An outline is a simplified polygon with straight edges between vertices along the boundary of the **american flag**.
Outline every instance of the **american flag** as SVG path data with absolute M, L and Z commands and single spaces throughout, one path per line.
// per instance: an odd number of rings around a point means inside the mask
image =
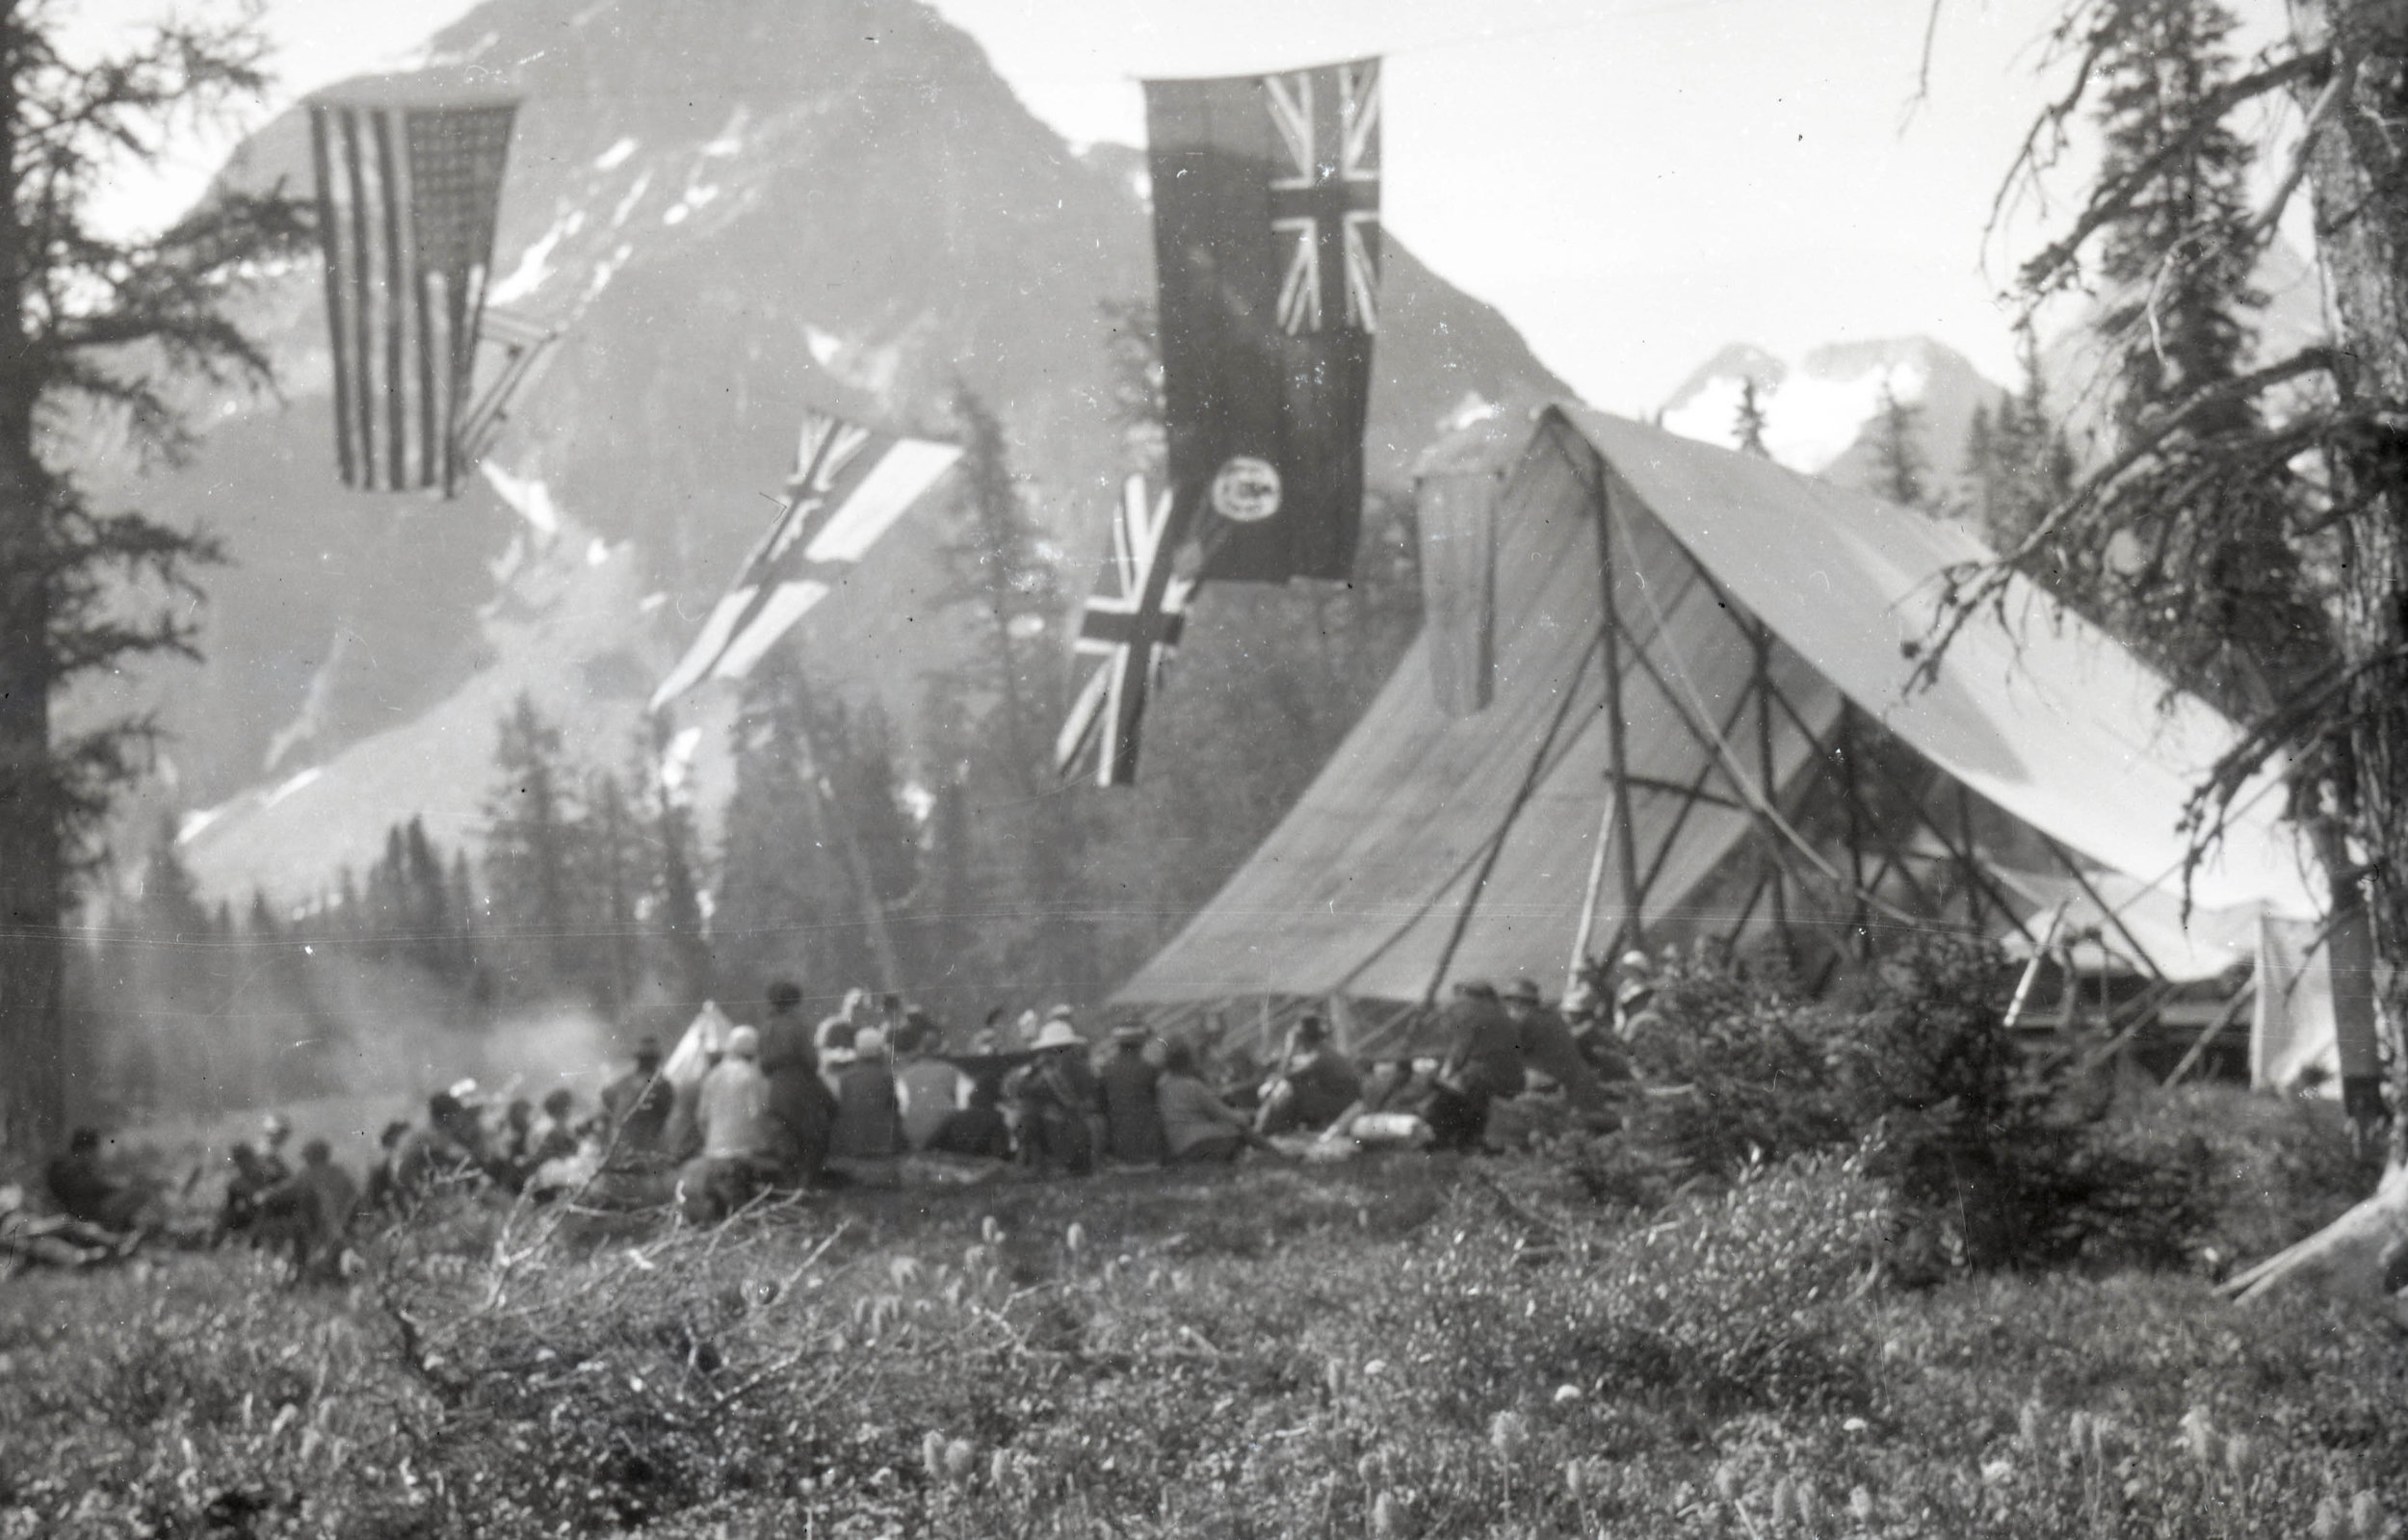
M 705 678 L 741 679 L 779 638 L 822 599 L 962 453 L 961 446 L 887 434 L 824 414 L 810 411 L 799 431 L 795 470 L 785 484 L 786 501 L 676 666 L 656 690 L 650 705 L 656 711 Z
M 516 106 L 509 101 L 418 105 L 324 100 L 311 104 L 312 150 L 329 329 L 338 462 L 345 484 L 367 490 L 438 487 L 450 496 L 468 468 L 458 435 L 470 397 L 503 177 Z
M 1290 336 L 1337 325 L 1369 333 L 1375 331 L 1379 259 L 1380 124 L 1380 61 L 1374 58 L 1318 69 L 1263 77 L 1264 96 L 1285 154 L 1284 173 L 1270 180 L 1273 231 L 1290 243 L 1277 306 L 1281 326 Z
M 1170 543 L 1165 539 L 1171 521 L 1172 497 L 1167 490 L 1149 500 L 1143 476 L 1132 475 L 1126 481 L 1096 590 L 1087 601 L 1074 651 L 1099 660 L 1073 704 L 1056 744 L 1056 770 L 1066 776 L 1091 744 L 1097 744 L 1096 779 L 1101 786 L 1135 784 L 1142 713 L 1179 641 L 1194 583 L 1170 572 Z

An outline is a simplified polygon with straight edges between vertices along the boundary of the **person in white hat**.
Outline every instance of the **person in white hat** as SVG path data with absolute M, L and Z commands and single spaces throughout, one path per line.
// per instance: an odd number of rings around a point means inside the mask
M 1020 1157 L 1025 1163 L 1083 1176 L 1092 1169 L 1100 1139 L 1097 1130 L 1101 1115 L 1100 1091 L 1087 1057 L 1087 1042 L 1077 1031 L 1065 1005 L 1044 1022 L 1033 1046 L 1037 1056 L 1008 1079 L 1005 1094 L 1016 1102 L 1019 1111 Z

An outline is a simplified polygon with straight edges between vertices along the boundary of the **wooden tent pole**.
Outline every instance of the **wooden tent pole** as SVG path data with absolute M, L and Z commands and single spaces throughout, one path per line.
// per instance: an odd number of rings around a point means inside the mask
M 1605 700 L 1611 785 L 1610 806 L 1615 831 L 1624 918 L 1616 935 L 1614 950 L 1645 947 L 1636 836 L 1628 776 L 1627 730 L 1622 693 L 1621 624 L 1616 597 L 1616 578 L 1610 535 L 1612 507 L 1608 484 L 1609 468 L 1591 447 L 1589 456 L 1596 472 L 1594 496 L 1601 587 L 1601 626 Z
M 1602 807 L 1584 884 L 1583 901 L 1568 965 L 1564 993 L 1567 998 L 1578 984 L 1593 933 L 1608 854 L 1614 829 L 1613 804 L 1609 799 Z
M 2186 1054 L 2169 1074 L 2163 1083 L 2170 1087 L 2180 1083 L 2204 1057 L 2211 1046 L 2238 1017 L 2243 1006 L 2254 1002 L 2258 988 L 2254 981 L 2237 990 L 2218 1014 L 2201 1032 Z

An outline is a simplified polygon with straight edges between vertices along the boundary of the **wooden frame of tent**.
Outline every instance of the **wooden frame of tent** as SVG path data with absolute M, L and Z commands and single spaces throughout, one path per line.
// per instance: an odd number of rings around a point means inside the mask
M 2078 620 L 2027 639 L 2000 626 L 1963 636 L 1927 689 L 1903 690 L 1930 614 L 1907 602 L 1950 563 L 1986 555 L 1963 532 L 1753 459 L 1574 407 L 1548 408 L 1447 570 L 1505 598 L 1490 621 L 1476 605 L 1433 605 L 1424 638 L 1296 809 L 1204 911 L 1118 995 L 1168 1026 L 1208 1021 L 1214 1009 L 1273 1021 L 1344 1000 L 1385 1038 L 1455 975 L 1547 978 L 1571 961 L 1699 938 L 1777 947 L 1816 984 L 1872 953 L 1883 930 L 1934 926 L 1993 935 L 2064 965 L 2075 941 L 2120 979 L 2105 1019 L 2125 1041 L 2179 990 L 2220 976 L 2241 953 L 2232 926 L 2203 939 L 2168 879 L 2186 869 L 2177 822 L 2191 771 L 2230 741 L 2231 726 L 2194 701 L 2159 708 L 2164 683 Z M 2302 904 L 2267 815 L 2251 812 L 2195 883 L 2203 913 Z M 1440 617 L 1468 614 L 1493 630 L 1450 641 Z M 1464 689 L 1467 657 L 1499 687 Z

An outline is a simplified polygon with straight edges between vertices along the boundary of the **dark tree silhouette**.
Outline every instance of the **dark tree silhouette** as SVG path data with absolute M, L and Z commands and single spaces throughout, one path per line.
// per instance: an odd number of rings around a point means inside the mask
M 192 654 L 193 571 L 219 554 L 205 534 L 164 526 L 135 511 L 96 509 L 47 446 L 77 439 L 97 417 L 121 422 L 141 453 L 174 457 L 190 441 L 171 385 L 179 377 L 260 386 L 270 376 L 268 358 L 229 317 L 226 303 L 244 284 L 306 240 L 304 210 L 277 189 L 260 196 L 222 190 L 160 235 L 119 239 L 92 222 L 94 196 L 126 167 L 159 161 L 174 139 L 257 100 L 265 84 L 263 39 L 253 21 L 164 23 L 111 57 L 82 64 L 61 53 L 65 8 L 34 0 L 0 10 L 0 322 L 12 340 L 0 362 L 0 1145 L 30 1152 L 57 1138 L 64 1110 L 63 919 L 74 878 L 115 794 L 141 770 L 151 733 L 146 720 L 121 720 L 63 737 L 52 720 L 53 702 L 78 678 L 158 654 Z

